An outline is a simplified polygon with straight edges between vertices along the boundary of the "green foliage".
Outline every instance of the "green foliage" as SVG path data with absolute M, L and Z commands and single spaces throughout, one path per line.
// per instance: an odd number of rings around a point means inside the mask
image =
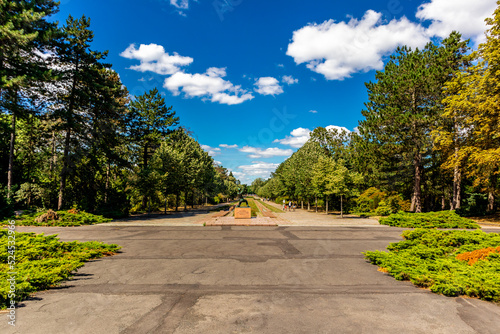
M 490 247 L 497 247 L 500 243 L 500 234 L 490 234 L 479 231 L 446 231 L 423 229 L 417 229 L 413 231 L 407 231 L 403 233 L 404 241 L 393 243 L 388 247 L 389 252 L 373 251 L 363 253 L 367 259 L 398 280 L 409 280 L 418 287 L 428 288 L 433 292 L 449 296 L 465 295 L 495 302 L 500 301 L 500 257 L 498 253 L 492 253 L 483 260 L 477 261 L 474 265 L 470 265 L 466 262 L 456 259 L 457 255 Z
M 460 209 L 456 210 L 459 215 L 467 217 L 476 216 L 482 216 L 488 213 L 487 206 L 488 208 L 488 199 L 486 194 L 476 193 L 470 193 L 465 195 L 466 196 L 461 205 Z
M 476 229 L 481 228 L 478 224 L 469 219 L 461 217 L 453 211 L 443 211 L 439 212 L 419 213 L 408 213 L 400 212 L 396 214 L 392 214 L 388 217 L 379 219 L 379 224 L 396 227 L 415 228 L 453 228 Z
M 75 270 L 83 266 L 87 260 L 115 254 L 121 248 L 113 243 L 109 245 L 98 242 L 59 242 L 56 236 L 45 236 L 41 234 L 37 235 L 33 233 L 15 233 L 15 247 L 16 295 L 16 302 L 26 299 L 31 293 L 53 287 L 62 281 L 71 277 Z M 0 230 L 0 308 L 5 308 L 10 300 L 8 296 L 10 289 L 8 279 L 9 266 L 8 235 L 8 230 Z
M 4 188 L 0 186 L 0 219 L 4 219 L 3 218 L 12 216 L 14 213 L 14 205 L 13 200 L 8 198 L 7 195 L 7 189 L 6 187 Z
M 52 220 L 45 222 L 38 222 L 35 220 L 46 212 L 41 212 L 29 214 L 22 215 L 18 217 L 14 217 L 8 220 L 0 222 L 3 225 L 7 225 L 9 220 L 15 220 L 17 226 L 72 226 L 91 225 L 109 222 L 113 220 L 109 218 L 104 218 L 103 216 L 95 215 L 82 211 L 75 213 L 71 213 L 67 211 L 57 211 L 57 215 L 59 216 L 59 220 Z
M 375 211 L 376 214 L 380 216 L 388 216 L 393 213 L 392 209 L 391 208 L 385 201 L 381 201 L 379 205 Z
M 360 212 L 371 212 L 376 210 L 382 200 L 386 197 L 386 193 L 374 187 L 371 187 L 362 193 L 356 200 L 357 206 L 356 210 Z

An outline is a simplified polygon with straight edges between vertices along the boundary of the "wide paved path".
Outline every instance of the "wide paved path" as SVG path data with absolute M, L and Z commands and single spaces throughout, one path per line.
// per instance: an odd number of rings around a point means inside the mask
M 361 252 L 367 250 L 385 249 L 388 244 L 399 240 L 402 230 L 380 226 L 294 227 L 219 227 L 107 226 L 99 225 L 74 228 L 51 228 L 19 227 L 19 231 L 58 233 L 62 240 L 96 240 L 120 244 L 123 248 L 121 254 L 87 263 L 72 280 L 55 289 L 38 293 L 30 300 L 24 302 L 18 310 L 16 328 L 8 327 L 5 313 L 0 324 L 0 333 L 52 334 L 63 333 L 132 333 L 438 333 L 500 333 L 500 307 L 494 304 L 472 299 L 443 297 L 415 287 L 409 283 L 396 281 L 365 261 Z

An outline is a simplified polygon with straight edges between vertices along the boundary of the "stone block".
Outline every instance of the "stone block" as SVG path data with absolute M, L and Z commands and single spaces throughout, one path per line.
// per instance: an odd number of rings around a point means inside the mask
M 234 215 L 235 219 L 251 219 L 251 208 L 237 207 L 235 209 Z

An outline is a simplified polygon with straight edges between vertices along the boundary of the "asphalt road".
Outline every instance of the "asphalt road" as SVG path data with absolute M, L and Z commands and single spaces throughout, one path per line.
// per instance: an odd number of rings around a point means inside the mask
M 122 245 L 121 254 L 87 263 L 71 281 L 67 281 L 58 288 L 36 294 L 18 308 L 16 327 L 8 326 L 5 313 L 1 315 L 0 332 L 31 334 L 121 333 L 125 334 L 156 333 L 396 333 L 500 333 L 500 306 L 474 299 L 444 297 L 415 287 L 410 282 L 399 282 L 365 261 L 361 252 L 367 250 L 384 250 L 389 243 L 399 241 L 402 229 L 379 226 L 295 227 L 239 227 L 86 226 L 75 228 L 52 228 L 18 227 L 19 231 L 58 233 L 62 240 L 97 240 Z

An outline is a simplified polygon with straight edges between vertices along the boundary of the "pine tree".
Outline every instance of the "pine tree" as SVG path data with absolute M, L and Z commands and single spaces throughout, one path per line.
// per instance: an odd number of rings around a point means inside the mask
M 173 128 L 178 124 L 179 118 L 175 116 L 175 111 L 172 110 L 172 106 L 167 107 L 164 99 L 156 88 L 137 97 L 131 102 L 129 107 L 130 111 L 128 118 L 129 130 L 134 142 L 141 154 L 140 160 L 142 159 L 141 169 L 144 174 L 148 169 L 148 164 L 150 157 L 159 146 L 162 140 L 173 131 Z M 147 207 L 148 196 L 143 195 L 143 206 Z
M 107 52 L 99 52 L 90 50 L 90 44 L 92 43 L 94 34 L 90 29 L 90 19 L 82 16 L 79 20 L 69 16 L 63 29 L 64 39 L 56 48 L 59 64 L 57 88 L 57 105 L 55 103 L 54 118 L 62 120 L 61 128 L 65 133 L 62 170 L 60 174 L 59 197 L 57 206 L 59 210 L 64 206 L 65 194 L 67 179 L 71 171 L 72 166 L 71 155 L 76 137 L 84 131 L 85 115 L 89 111 L 96 90 L 98 90 L 96 78 L 100 76 L 102 69 L 111 66 L 100 62 L 106 57 Z
M 34 111 L 27 110 L 21 101 L 27 97 L 22 91 L 27 90 L 37 81 L 46 80 L 50 73 L 39 53 L 49 44 L 57 29 L 54 23 L 48 23 L 44 18 L 58 11 L 58 4 L 52 0 L 18 1 L 12 1 L 0 0 L 0 50 L 0 91 L 1 103 L 0 108 L 11 115 L 10 153 L 8 167 L 7 196 L 11 197 L 11 191 L 14 181 L 14 156 L 16 137 L 16 124 L 18 119 L 31 116 Z

